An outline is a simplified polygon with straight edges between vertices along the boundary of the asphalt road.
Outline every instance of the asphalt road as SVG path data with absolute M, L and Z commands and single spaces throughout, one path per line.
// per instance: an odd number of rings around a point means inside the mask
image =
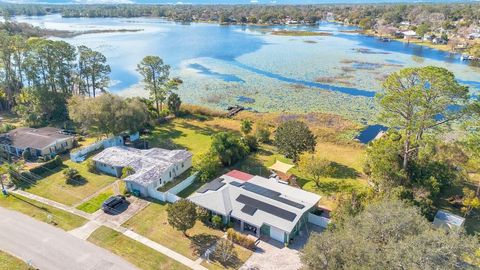
M 63 270 L 67 269 L 72 270 L 129 270 L 138 269 L 123 259 L 106 250 L 86 241 L 79 239 L 60 229 L 17 212 L 8 210 L 0 207 L 0 249 L 32 263 L 36 267 L 42 270 Z

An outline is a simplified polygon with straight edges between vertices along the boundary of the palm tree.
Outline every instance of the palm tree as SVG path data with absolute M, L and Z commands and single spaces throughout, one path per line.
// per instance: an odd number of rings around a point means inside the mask
M 14 183 L 17 181 L 20 175 L 20 171 L 22 170 L 24 166 L 24 162 L 17 162 L 13 163 L 3 163 L 0 167 L 0 174 L 2 174 L 2 176 L 6 176 L 6 179 L 11 182 Z M 2 190 L 4 189 L 4 185 L 3 181 L 4 177 L 0 179 Z

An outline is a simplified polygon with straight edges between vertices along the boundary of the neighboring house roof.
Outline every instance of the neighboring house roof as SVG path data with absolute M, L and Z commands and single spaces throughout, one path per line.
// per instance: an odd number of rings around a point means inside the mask
M 203 186 L 195 193 L 191 195 L 188 199 L 198 205 L 222 215 L 229 215 L 235 218 L 240 219 L 252 225 L 259 227 L 265 224 L 272 226 L 287 232 L 291 232 L 302 216 L 306 212 L 318 203 L 320 196 L 285 184 L 280 183 L 274 179 L 269 179 L 258 176 L 254 176 L 246 182 L 226 174 Z
M 55 128 L 51 127 L 46 127 L 37 129 L 25 127 L 12 130 L 9 132 L 0 136 L 0 143 L 13 146 L 20 149 L 24 149 L 28 148 L 37 149 L 41 150 L 59 141 L 64 141 L 68 139 L 73 139 L 73 136 L 64 134 L 62 134 L 60 129 Z
M 449 227 L 453 226 L 457 227 L 461 227 L 465 221 L 465 218 L 463 218 L 459 216 L 445 211 L 439 210 L 435 216 L 435 220 L 438 221 L 440 221 L 446 223 Z M 436 224 L 439 225 L 441 224 Z
M 93 160 L 113 167 L 131 167 L 136 172 L 123 180 L 137 183 L 143 186 L 147 186 L 151 183 L 159 180 L 166 171 L 175 164 L 183 162 L 192 156 L 192 154 L 185 150 L 169 150 L 158 148 L 154 148 L 147 150 L 142 150 L 134 148 L 122 146 L 116 146 L 107 148 L 93 157 Z

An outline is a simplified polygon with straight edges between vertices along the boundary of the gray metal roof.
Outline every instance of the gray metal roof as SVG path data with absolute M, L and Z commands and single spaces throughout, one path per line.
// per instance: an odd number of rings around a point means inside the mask
M 320 196 L 285 184 L 280 183 L 275 179 L 269 179 L 258 176 L 255 176 L 247 182 L 242 181 L 228 175 L 224 175 L 217 179 L 226 185 L 213 184 L 217 189 L 202 188 L 197 192 L 191 195 L 188 199 L 196 204 L 220 214 L 227 215 L 243 220 L 248 223 L 259 227 L 265 224 L 272 226 L 287 232 L 291 232 L 302 216 L 306 212 L 318 203 Z M 243 188 L 246 183 L 260 187 L 270 192 L 259 192 L 256 190 Z M 298 205 L 303 205 L 303 208 L 299 208 Z
M 69 135 L 62 134 L 60 129 L 55 128 L 51 127 L 46 127 L 35 129 L 33 128 L 23 127 L 12 130 L 9 132 L 0 136 L 0 143 L 13 146 L 20 149 L 24 149 L 28 148 L 37 149 L 41 150 L 57 142 L 64 141 L 69 139 L 73 139 L 73 136 Z
M 147 186 L 151 183 L 159 180 L 164 173 L 175 164 L 176 164 L 186 161 L 192 154 L 185 150 L 172 150 L 174 151 L 158 148 L 154 148 L 147 150 L 143 150 L 122 146 L 114 146 L 106 149 L 93 157 L 93 160 L 113 167 L 132 167 L 135 173 L 125 178 L 124 180 L 137 183 L 143 186 Z
M 434 218 L 440 220 L 448 224 L 450 224 L 458 227 L 462 226 L 465 220 L 465 218 L 459 216 L 445 211 L 439 210 Z

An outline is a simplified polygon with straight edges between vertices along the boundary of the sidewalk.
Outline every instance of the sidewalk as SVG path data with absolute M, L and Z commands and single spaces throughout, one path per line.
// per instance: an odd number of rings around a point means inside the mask
M 69 232 L 72 235 L 78 238 L 85 240 L 100 226 L 105 226 L 117 231 L 132 239 L 141 243 L 175 260 L 195 270 L 208 270 L 199 264 L 203 261 L 201 259 L 194 261 L 164 246 L 130 230 L 122 226 L 115 222 L 112 222 L 104 218 L 98 218 L 104 216 L 97 214 L 89 214 L 77 209 L 27 192 L 20 190 L 9 190 L 9 192 L 20 195 L 25 197 L 48 205 L 83 217 L 89 220 L 86 224 Z M 141 208 L 146 207 L 145 203 Z

